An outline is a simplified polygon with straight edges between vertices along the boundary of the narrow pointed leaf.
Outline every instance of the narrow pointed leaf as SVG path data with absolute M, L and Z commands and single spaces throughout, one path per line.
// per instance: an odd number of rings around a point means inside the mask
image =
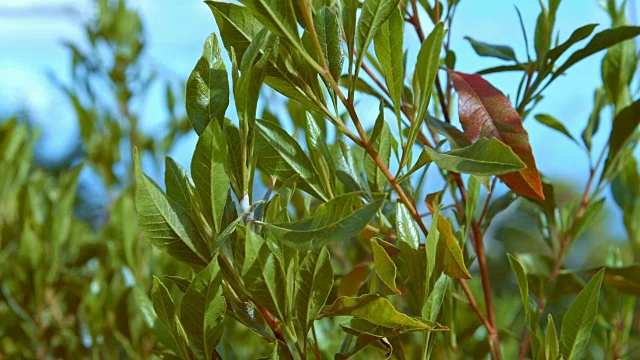
M 136 205 L 140 228 L 150 243 L 180 261 L 197 268 L 203 267 L 207 265 L 208 250 L 205 243 L 201 239 L 197 229 L 192 223 L 188 215 L 180 206 L 174 205 L 167 199 L 165 195 L 155 182 L 144 174 L 141 169 L 138 151 L 134 148 L 134 161 L 136 176 Z
M 612 164 L 618 154 L 628 142 L 636 130 L 640 122 L 640 100 L 638 100 L 621 111 L 615 116 L 608 142 L 609 146 L 609 151 L 603 172 L 605 175 L 607 170 Z
M 467 74 L 450 71 L 454 86 L 459 96 L 458 102 L 460 119 L 465 133 L 472 142 L 477 142 L 481 137 L 495 138 L 508 145 L 527 167 L 517 172 L 500 175 L 500 179 L 510 188 L 519 194 L 539 199 L 544 199 L 542 186 L 529 141 L 527 132 L 522 125 L 522 121 L 519 115 L 511 105 L 507 97 L 479 75 Z
M 551 60 L 555 60 L 561 56 L 569 47 L 578 42 L 588 37 L 593 31 L 598 24 L 588 24 L 577 29 L 573 31 L 570 37 L 563 43 L 556 47 L 552 49 L 548 52 L 548 56 Z
M 221 54 L 220 49 L 216 35 L 212 33 L 205 42 L 204 48 L 202 56 L 196 65 L 187 82 L 186 97 L 186 108 L 191 124 L 198 135 L 202 134 L 210 121 L 215 120 L 221 125 L 224 120 L 225 112 L 229 102 L 229 90 L 228 77 Z
M 408 136 L 407 149 L 411 148 L 416 140 L 423 123 L 426 118 L 432 92 L 440 63 L 440 54 L 445 32 L 443 23 L 438 23 L 422 44 L 419 52 L 417 58 L 416 66 L 413 78 L 414 90 L 414 107 L 415 105 L 414 119 Z M 403 156 L 403 160 L 400 165 L 402 168 L 406 163 L 409 157 Z
M 515 275 L 519 290 L 523 306 L 524 312 L 528 319 L 530 312 L 528 280 L 524 269 L 516 257 L 512 256 L 511 254 L 507 254 L 510 266 L 512 270 Z
M 614 45 L 626 40 L 631 39 L 640 35 L 640 27 L 636 26 L 622 26 L 605 30 L 595 35 L 585 47 L 572 54 L 567 61 L 560 66 L 552 75 L 551 79 L 555 79 L 562 74 L 569 68 L 578 62 L 589 56 Z
M 256 152 L 258 159 L 257 163 L 259 168 L 283 181 L 284 181 L 295 175 L 299 176 L 297 187 L 305 191 L 316 198 L 326 200 L 319 177 L 312 163 L 295 139 L 294 139 L 276 124 L 268 121 L 258 121 L 256 124 L 256 131 L 258 138 L 256 144 Z
M 379 157 L 385 165 L 388 169 L 391 156 L 392 146 L 392 136 L 389 127 L 384 118 L 384 109 L 381 102 L 380 109 L 370 140 Z M 370 189 L 374 192 L 383 192 L 388 182 L 388 180 L 384 173 L 368 153 L 364 152 L 364 167 Z
M 182 208 L 189 216 L 193 218 L 192 209 L 192 203 L 190 194 L 194 191 L 190 181 L 189 176 L 184 168 L 171 158 L 166 156 L 165 161 L 165 182 L 167 197 L 170 200 L 174 202 Z
M 545 341 L 545 351 L 546 359 L 556 359 L 559 354 L 559 346 L 556 327 L 551 314 L 548 314 L 548 318 L 546 334 Z
M 245 52 L 254 37 L 259 33 L 263 26 L 249 10 L 247 7 L 225 2 L 211 1 L 206 1 L 214 16 L 223 42 L 225 47 L 228 51 L 233 47 L 238 59 L 242 59 Z
M 293 5 L 292 1 L 272 0 L 241 0 L 240 2 L 244 4 L 259 21 L 273 33 L 287 40 L 291 43 L 299 43 L 299 38 Z
M 400 117 L 400 112 L 402 103 L 401 98 L 403 87 L 404 76 L 403 57 L 403 27 L 404 21 L 398 8 L 380 28 L 374 39 L 374 47 L 375 53 L 383 71 L 383 74 L 397 117 Z
M 396 310 L 388 300 L 376 294 L 367 294 L 359 297 L 340 297 L 332 304 L 324 307 L 318 316 L 318 319 L 336 316 L 353 316 L 359 319 L 363 319 L 373 324 L 390 328 L 401 326 L 413 327 L 425 331 L 433 329 L 427 322 L 419 318 L 412 318 Z
M 472 278 L 467 269 L 464 260 L 461 248 L 457 240 L 453 234 L 448 220 L 443 215 L 439 214 L 437 218 L 437 227 L 440 235 L 438 243 L 438 254 L 442 257 L 444 274 L 454 278 L 471 279 Z
M 480 41 L 475 40 L 469 36 L 465 36 L 464 39 L 468 41 L 471 45 L 476 53 L 481 56 L 498 58 L 504 60 L 517 62 L 517 59 L 513 49 L 509 46 L 503 45 L 496 45 L 487 43 Z
M 308 112 L 306 118 L 307 122 L 306 135 L 307 145 L 311 154 L 311 158 L 320 178 L 324 191 L 324 192 L 332 197 L 335 193 L 336 183 L 336 174 L 335 163 L 327 144 L 326 135 L 322 132 L 315 120 Z
M 535 119 L 542 124 L 563 134 L 576 143 L 578 142 L 575 139 L 562 123 L 552 116 L 547 114 L 539 114 L 535 115 Z
M 318 207 L 313 216 L 289 223 L 275 224 L 264 224 L 278 240 L 297 250 L 308 250 L 322 247 L 334 242 L 343 241 L 357 235 L 374 218 L 384 202 L 383 197 L 362 206 L 361 193 L 349 193 L 337 197 Z
M 296 279 L 296 294 L 295 303 L 296 315 L 305 336 L 307 335 L 310 328 L 317 315 L 325 304 L 333 286 L 333 270 L 327 248 L 323 248 L 311 251 L 307 255 L 300 266 Z
M 356 44 L 357 51 L 356 62 L 356 67 L 359 67 L 363 60 L 370 44 L 374 37 L 385 22 L 391 16 L 398 6 L 398 0 L 365 0 L 362 6 L 362 10 L 357 23 Z
M 601 285 L 605 271 L 603 269 L 596 273 L 592 278 L 578 295 L 565 314 L 562 321 L 560 340 L 560 348 L 563 358 L 568 360 L 579 359 L 590 338 L 592 328 L 596 319 Z
M 494 138 L 489 139 L 485 138 L 481 138 L 470 146 L 444 153 L 440 153 L 428 147 L 423 149 L 431 160 L 437 164 L 441 169 L 463 173 L 478 175 L 499 175 L 516 171 L 523 169 L 524 165 L 515 153 L 505 144 Z
M 325 6 L 316 12 L 314 19 L 314 26 L 327 64 L 330 72 L 334 80 L 338 81 L 341 73 L 344 59 L 342 48 L 342 42 L 340 24 L 337 16 L 330 8 Z
M 196 193 L 204 207 L 203 211 L 210 223 L 217 233 L 221 232 L 221 222 L 226 202 L 227 194 L 230 185 L 228 159 L 227 142 L 220 125 L 216 122 L 211 122 L 207 127 L 198 140 L 191 164 L 191 171 L 196 189 Z
M 195 355 L 201 358 L 209 359 L 214 357 L 215 349 L 222 335 L 223 329 L 223 319 L 226 309 L 226 301 L 222 295 L 222 274 L 216 257 L 209 265 L 199 272 L 188 287 L 181 302 L 180 309 L 180 318 L 189 339 L 191 347 Z
M 374 259 L 375 269 L 376 273 L 385 285 L 391 290 L 397 294 L 401 294 L 396 285 L 396 278 L 397 270 L 396 266 L 391 258 L 387 253 L 382 245 L 380 245 L 381 240 L 377 238 L 372 238 L 371 243 L 372 251 Z
M 417 228 L 411 215 L 405 205 L 400 202 L 397 202 L 396 207 L 396 225 L 398 240 L 404 242 L 408 244 L 414 249 L 418 250 L 420 243 L 420 236 Z
M 164 285 L 157 277 L 153 276 L 153 286 L 151 292 L 151 296 L 154 310 L 160 320 L 169 328 L 173 328 L 173 321 L 175 313 L 175 305 L 168 290 Z

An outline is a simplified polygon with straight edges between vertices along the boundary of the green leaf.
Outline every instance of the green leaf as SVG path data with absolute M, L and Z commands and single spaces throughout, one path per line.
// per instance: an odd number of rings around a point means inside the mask
M 314 19 L 314 27 L 320 43 L 324 57 L 330 73 L 334 80 L 338 81 L 341 73 L 344 59 L 342 49 L 342 42 L 340 25 L 337 15 L 328 7 L 325 6 L 316 12 Z
M 609 48 L 602 62 L 602 75 L 603 85 L 610 101 L 615 107 L 616 112 L 620 111 L 631 103 L 632 99 L 629 89 L 630 84 L 636 71 L 638 61 L 636 47 L 634 38 L 619 43 Z
M 568 360 L 579 359 L 589 340 L 590 334 L 596 318 L 601 284 L 605 273 L 603 268 L 590 280 L 571 305 L 563 318 L 562 323 L 560 339 L 560 347 L 563 357 Z
M 243 267 L 243 279 L 247 289 L 251 296 L 267 309 L 271 313 L 283 322 L 287 323 L 290 317 L 290 313 L 289 302 L 292 294 L 289 294 L 287 290 L 287 278 L 286 273 L 280 260 L 269 248 L 262 237 L 251 230 L 247 228 L 245 241 L 246 249 L 245 265 Z
M 193 219 L 194 217 L 192 206 L 191 194 L 193 194 L 194 190 L 189 177 L 185 169 L 171 158 L 166 156 L 165 161 L 165 182 L 167 198 L 179 206 Z
M 360 171 L 350 147 L 342 139 L 338 139 L 332 149 L 333 157 L 336 163 L 336 175 L 341 182 L 349 189 L 354 192 L 363 191 L 363 187 L 360 175 Z
M 634 26 L 623 26 L 605 30 L 595 35 L 585 47 L 572 54 L 567 61 L 558 68 L 552 75 L 551 80 L 555 79 L 562 74 L 569 68 L 578 62 L 589 56 L 623 41 L 634 38 L 640 34 L 640 27 Z
M 241 0 L 240 2 L 245 5 L 258 20 L 273 33 L 287 40 L 292 44 L 296 44 L 300 42 L 293 5 L 291 1 L 272 0 Z
M 591 140 L 593 135 L 596 134 L 599 128 L 600 118 L 600 114 L 602 110 L 606 105 L 606 91 L 601 87 L 597 88 L 594 94 L 594 106 L 589 118 L 587 125 L 583 131 L 581 136 L 586 147 L 589 151 L 591 148 Z
M 387 253 L 382 245 L 379 244 L 384 240 L 376 238 L 371 238 L 371 244 L 376 273 L 385 285 L 391 290 L 397 294 L 400 294 L 395 282 L 396 279 L 397 269 L 392 259 Z
M 316 170 L 319 175 L 324 191 L 329 197 L 333 197 L 336 192 L 336 175 L 335 164 L 327 143 L 326 135 L 322 133 L 315 120 L 308 112 L 305 117 L 307 121 L 306 136 L 307 146 L 311 154 L 311 158 Z
M 418 54 L 415 70 L 413 77 L 415 110 L 411 127 L 408 135 L 407 149 L 411 149 L 417 138 L 419 132 L 426 117 L 432 91 L 436 78 L 440 62 L 440 54 L 445 32 L 444 25 L 441 21 L 435 27 L 422 44 Z M 400 166 L 402 169 L 408 160 L 408 156 L 403 156 Z
M 363 4 L 360 16 L 357 23 L 356 45 L 357 49 L 356 56 L 356 68 L 359 68 L 363 60 L 371 42 L 381 27 L 394 12 L 397 8 L 399 0 L 365 0 Z
M 197 63 L 187 82 L 186 95 L 186 108 L 191 124 L 198 135 L 202 134 L 210 121 L 216 120 L 221 126 L 224 120 L 224 115 L 229 102 L 229 90 L 228 77 L 221 53 L 216 35 L 212 33 L 205 42 L 204 48 L 202 56 Z
M 438 213 L 437 220 L 437 227 L 440 235 L 438 243 L 438 254 L 437 258 L 442 259 L 443 263 L 443 272 L 447 275 L 454 278 L 471 279 L 472 278 L 467 269 L 459 243 L 453 234 L 451 228 L 449 221 L 442 215 Z
M 529 292 L 527 276 L 523 267 L 520 263 L 517 258 L 516 258 L 510 254 L 507 254 L 510 266 L 516 278 L 523 306 L 524 312 L 528 320 L 530 315 L 530 311 Z
M 484 137 L 498 139 L 510 147 L 526 166 L 526 167 L 518 171 L 499 175 L 500 179 L 511 189 L 519 194 L 538 199 L 545 199 L 539 174 L 529 141 L 528 134 L 522 124 L 522 120 L 518 112 L 514 109 L 506 96 L 479 75 L 449 71 L 455 88 L 459 95 L 458 100 L 459 115 L 465 134 L 473 143 Z
M 353 316 L 359 319 L 363 319 L 373 324 L 385 327 L 392 328 L 400 326 L 405 326 L 415 328 L 424 331 L 429 331 L 434 328 L 427 322 L 419 318 L 412 318 L 396 310 L 388 300 L 376 294 L 366 294 L 359 297 L 340 297 L 332 304 L 324 307 L 318 316 L 318 319 L 337 316 Z
M 200 358 L 210 359 L 214 357 L 216 347 L 222 335 L 223 329 L 223 319 L 226 309 L 226 301 L 222 294 L 222 274 L 216 257 L 202 270 L 197 274 L 184 294 L 180 307 L 180 318 L 188 338 L 194 354 Z
M 401 97 L 403 89 L 404 76 L 403 55 L 403 26 L 404 22 L 399 8 L 391 15 L 387 21 L 383 23 L 378 32 L 374 38 L 374 47 L 375 53 L 383 71 L 383 74 L 397 118 L 400 119 L 401 105 Z
M 169 329 L 173 329 L 173 324 L 175 312 L 175 305 L 168 290 L 165 286 L 157 277 L 153 276 L 153 286 L 151 292 L 151 296 L 154 310 L 161 322 L 165 324 Z
M 427 116 L 427 121 L 430 127 L 431 127 L 439 134 L 445 136 L 451 145 L 451 148 L 454 149 L 465 147 L 470 145 L 471 143 L 464 133 L 454 126 L 446 122 L 437 119 L 431 116 Z
M 633 295 L 640 298 L 640 264 L 636 264 L 624 267 L 607 267 L 604 279 L 605 284 L 622 292 Z M 600 269 L 593 269 L 584 271 L 589 274 L 596 274 Z
M 391 155 L 392 145 L 392 136 L 389 128 L 384 118 L 384 112 L 383 105 L 381 102 L 379 113 L 373 130 L 370 139 L 371 144 L 378 154 L 383 163 L 388 170 Z M 365 152 L 364 155 L 364 168 L 367 178 L 369 186 L 372 192 L 383 192 L 388 181 L 384 173 L 369 154 Z
M 134 147 L 134 161 L 136 176 L 136 207 L 138 214 L 140 228 L 150 243 L 177 259 L 196 268 L 203 268 L 208 262 L 209 252 L 197 229 L 192 223 L 187 213 L 179 207 L 170 202 L 155 182 L 144 174 L 141 169 L 138 150 Z
M 513 49 L 509 46 L 503 45 L 496 45 L 474 40 L 474 39 L 468 36 L 463 37 L 470 43 L 476 53 L 481 56 L 488 57 L 492 57 L 504 60 L 517 62 L 517 59 Z
M 227 194 L 230 185 L 227 146 L 227 142 L 225 136 L 217 122 L 211 122 L 199 138 L 195 150 L 191 164 L 191 171 L 195 187 L 195 192 L 204 208 L 202 210 L 217 233 L 221 232 L 221 222 L 226 202 Z
M 603 171 L 604 176 L 608 176 L 608 172 L 607 172 L 617 158 L 618 153 L 628 144 L 629 140 L 635 132 L 640 122 L 640 100 L 638 100 L 618 113 L 614 118 L 612 127 L 608 142 L 609 148 L 609 153 L 607 157 Z
M 210 8 L 215 18 L 225 48 L 230 52 L 233 47 L 238 59 L 242 59 L 253 38 L 263 29 L 263 25 L 254 17 L 247 7 L 225 2 L 211 1 L 204 1 Z
M 573 141 L 577 144 L 577 142 L 575 139 L 566 128 L 563 124 L 554 117 L 548 114 L 535 114 L 535 119 L 542 124 L 559 132 L 563 134 Z
M 418 250 L 420 243 L 420 235 L 412 217 L 405 205 L 398 201 L 396 204 L 396 225 L 398 240 L 406 243 L 414 249 Z
M 525 166 L 518 156 L 513 152 L 511 148 L 495 138 L 480 138 L 478 141 L 467 147 L 443 153 L 439 153 L 435 150 L 425 146 L 423 150 L 433 162 L 435 162 L 441 169 L 463 173 L 467 173 L 477 175 L 498 175 L 521 170 Z
M 573 31 L 573 32 L 567 41 L 552 49 L 548 53 L 548 58 L 552 60 L 552 61 L 557 59 L 570 47 L 574 44 L 588 37 L 593 31 L 598 24 L 588 24 L 577 29 Z
M 184 293 L 188 288 L 191 283 L 191 281 L 185 278 L 178 276 L 164 275 L 163 277 L 167 279 L 172 281 L 179 289 L 180 291 Z
M 303 331 L 303 336 L 307 336 L 308 332 L 311 327 L 316 316 L 325 304 L 333 286 L 333 270 L 330 259 L 330 255 L 326 247 L 309 252 L 301 264 L 296 277 L 296 295 L 295 302 L 296 316 Z
M 332 199 L 318 207 L 313 216 L 289 223 L 273 224 L 263 223 L 277 239 L 294 249 L 301 250 L 317 249 L 332 243 L 348 239 L 356 235 L 365 228 L 368 223 L 373 219 L 384 203 L 383 197 L 362 206 L 362 193 L 348 193 Z
M 548 313 L 548 318 L 546 334 L 545 343 L 545 351 L 546 359 L 556 359 L 559 354 L 559 345 L 558 340 L 555 323 L 554 323 L 552 315 Z
M 256 144 L 257 163 L 259 168 L 268 173 L 283 181 L 295 175 L 299 176 L 297 187 L 305 191 L 315 197 L 322 200 L 326 200 L 319 177 L 313 165 L 296 140 L 294 139 L 277 124 L 267 121 L 260 121 L 256 123 L 256 132 L 258 137 Z

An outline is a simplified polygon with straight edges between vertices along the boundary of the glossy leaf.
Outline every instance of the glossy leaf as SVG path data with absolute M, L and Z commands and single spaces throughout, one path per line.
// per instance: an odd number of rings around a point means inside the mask
M 599 128 L 600 118 L 600 114 L 602 110 L 606 105 L 606 94 L 604 88 L 597 88 L 594 94 L 594 105 L 587 124 L 581 135 L 583 142 L 588 150 L 592 149 L 591 148 L 591 140 L 593 135 L 596 134 Z
M 567 49 L 576 43 L 588 37 L 593 31 L 598 24 L 588 24 L 577 29 L 573 31 L 570 37 L 564 42 L 556 47 L 552 49 L 548 52 L 548 56 L 551 60 L 555 60 L 561 56 Z
M 241 1 L 259 21 L 273 33 L 287 40 L 291 43 L 299 43 L 299 38 L 293 5 L 291 1 L 269 0 L 243 0 Z
M 605 273 L 604 269 L 595 274 L 592 278 L 578 295 L 567 311 L 563 318 L 560 339 L 560 347 L 563 357 L 568 360 L 579 359 L 590 338 L 592 328 L 596 318 L 601 284 Z
M 634 26 L 623 26 L 605 30 L 595 35 L 585 47 L 572 54 L 552 75 L 551 79 L 555 79 L 562 74 L 569 68 L 578 62 L 589 56 L 616 44 L 629 39 L 632 39 L 640 34 L 640 27 Z
M 451 226 L 449 222 L 443 215 L 439 214 L 437 218 L 437 227 L 440 235 L 438 243 L 438 257 L 442 259 L 443 263 L 443 270 L 446 275 L 455 278 L 470 279 L 472 278 L 467 269 L 460 246 L 451 229 Z
M 191 165 L 191 171 L 195 187 L 195 191 L 203 206 L 202 210 L 217 233 L 221 232 L 221 222 L 225 207 L 228 189 L 230 184 L 227 146 L 227 142 L 219 124 L 216 122 L 211 122 L 207 127 L 198 140 L 192 160 Z
M 226 302 L 222 294 L 222 274 L 216 257 L 207 266 L 196 275 L 184 294 L 180 307 L 180 318 L 189 339 L 191 348 L 196 356 L 208 359 L 212 358 L 216 352 L 215 348 L 220 340 L 223 330 L 223 319 L 226 309 Z
M 632 101 L 632 96 L 629 87 L 637 68 L 638 61 L 635 40 L 630 39 L 619 43 L 609 48 L 602 62 L 602 75 L 603 85 L 609 99 L 614 105 L 617 112 L 628 106 Z
M 356 235 L 374 218 L 384 202 L 383 197 L 362 206 L 361 193 L 349 193 L 332 199 L 318 207 L 313 216 L 289 223 L 275 224 L 264 224 L 278 240 L 295 249 L 302 250 L 317 249 L 332 243 L 348 239 Z
M 517 62 L 517 59 L 513 49 L 509 46 L 503 45 L 496 45 L 487 43 L 480 41 L 475 40 L 469 36 L 465 36 L 464 39 L 468 41 L 471 45 L 476 53 L 481 56 L 498 58 L 504 60 Z
M 229 90 L 228 77 L 216 35 L 212 33 L 205 42 L 204 48 L 202 56 L 196 65 L 187 82 L 186 95 L 186 109 L 192 126 L 198 135 L 202 134 L 210 121 L 215 120 L 222 126 L 226 109 L 229 103 Z
M 187 213 L 178 206 L 173 205 L 154 181 L 142 173 L 137 149 L 134 149 L 134 162 L 136 174 L 136 207 L 138 214 L 140 228 L 149 242 L 180 261 L 197 268 L 203 267 L 207 265 L 208 250 L 205 243 L 201 239 L 197 229 L 192 223 Z
M 412 124 L 410 128 L 407 144 L 407 149 L 411 148 L 415 142 L 424 121 L 427 116 L 429 104 L 433 87 L 437 76 L 437 72 L 440 64 L 440 54 L 445 32 L 443 23 L 438 23 L 422 44 L 417 57 L 415 72 L 413 76 L 414 92 L 414 105 L 415 109 Z M 404 155 L 399 167 L 403 167 L 408 159 L 408 157 Z
M 194 191 L 189 176 L 184 168 L 176 162 L 171 157 L 165 157 L 165 182 L 167 198 L 182 208 L 189 216 L 193 218 L 191 195 Z
M 309 252 L 301 264 L 296 277 L 296 295 L 295 302 L 296 316 L 303 331 L 305 338 L 316 316 L 325 304 L 333 286 L 333 270 L 330 259 L 330 255 L 326 247 Z
M 388 300 L 376 294 L 366 294 L 359 297 L 340 297 L 332 304 L 324 307 L 318 316 L 318 319 L 337 316 L 352 316 L 356 318 L 365 320 L 373 324 L 390 328 L 394 328 L 400 326 L 405 326 L 415 328 L 424 331 L 428 331 L 434 328 L 421 318 L 412 318 L 396 310 Z
M 325 6 L 316 12 L 314 19 L 314 27 L 325 58 L 325 61 L 328 66 L 331 75 L 337 82 L 340 76 L 344 59 L 342 49 L 342 42 L 340 24 L 337 16 L 330 8 Z
M 500 175 L 500 179 L 510 188 L 522 195 L 540 199 L 544 198 L 542 186 L 526 131 L 522 125 L 522 120 L 505 95 L 480 76 L 450 71 L 450 73 L 459 98 L 458 102 L 460 119 L 465 133 L 472 142 L 477 142 L 481 137 L 496 138 L 510 147 L 513 151 L 527 167 L 517 172 Z
M 214 16 L 223 42 L 225 47 L 229 52 L 232 46 L 238 59 L 242 59 L 245 52 L 254 37 L 259 33 L 263 26 L 249 10 L 247 7 L 225 2 L 211 1 L 205 1 L 210 8 Z
M 400 119 L 401 104 L 402 106 L 401 97 L 403 89 L 404 76 L 403 57 L 403 26 L 404 22 L 399 8 L 391 15 L 387 21 L 383 23 L 378 32 L 374 38 L 374 47 L 375 53 L 383 71 L 383 75 L 397 116 Z
M 359 67 L 363 60 L 371 42 L 381 27 L 394 12 L 397 8 L 398 4 L 398 0 L 365 0 L 362 5 L 360 17 L 358 19 L 356 37 L 355 41 L 357 52 L 355 66 Z
M 542 124 L 563 134 L 576 143 L 578 142 L 575 139 L 566 128 L 563 124 L 554 117 L 550 115 L 546 114 L 535 114 L 535 119 Z
M 257 163 L 259 168 L 283 181 L 295 175 L 299 175 L 298 187 L 313 196 L 320 199 L 326 199 L 319 178 L 313 165 L 296 140 L 294 139 L 276 124 L 266 121 L 258 121 L 256 124 L 256 131 L 258 138 L 256 144 Z
M 427 154 L 431 161 L 435 162 L 441 169 L 463 173 L 478 175 L 499 175 L 516 171 L 524 168 L 524 164 L 512 150 L 512 149 L 500 141 L 493 138 L 480 138 L 470 146 L 444 153 L 440 153 L 428 147 L 424 147 L 423 151 Z
M 371 241 L 372 252 L 374 260 L 375 269 L 376 273 L 385 286 L 397 294 L 401 294 L 396 285 L 396 278 L 397 270 L 396 266 L 391 258 L 387 253 L 382 245 L 379 244 L 384 240 L 376 238 L 372 238 Z
M 406 243 L 414 249 L 418 250 L 420 243 L 420 235 L 412 217 L 405 205 L 400 202 L 396 202 L 396 225 L 398 240 Z

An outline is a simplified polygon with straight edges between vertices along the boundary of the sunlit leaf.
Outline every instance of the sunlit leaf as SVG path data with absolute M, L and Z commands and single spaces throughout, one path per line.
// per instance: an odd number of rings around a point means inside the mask
M 575 139 L 562 123 L 552 116 L 548 114 L 537 114 L 534 118 L 542 124 L 563 134 L 576 143 L 578 142 Z
M 316 316 L 325 304 L 333 285 L 333 270 L 327 248 L 323 248 L 311 251 L 307 255 L 300 266 L 296 279 L 296 289 L 297 289 L 295 302 L 296 316 L 303 330 L 304 336 L 306 336 Z
M 317 208 L 313 216 L 289 223 L 275 224 L 264 224 L 278 240 L 295 249 L 302 250 L 316 249 L 338 241 L 343 241 L 356 235 L 374 218 L 384 202 L 383 197 L 362 206 L 361 193 L 349 193 L 334 198 Z
M 397 294 L 401 294 L 396 285 L 396 276 L 397 270 L 396 266 L 391 258 L 387 253 L 382 245 L 380 245 L 381 240 L 377 238 L 372 238 L 371 243 L 372 251 L 374 259 L 375 269 L 376 273 L 385 285 L 388 288 Z
M 560 339 L 560 347 L 563 357 L 568 360 L 579 359 L 590 338 L 592 328 L 595 322 L 598 308 L 599 297 L 601 284 L 605 273 L 604 269 L 593 276 L 571 305 L 562 319 L 562 323 Z
M 527 167 L 517 172 L 500 175 L 500 179 L 509 187 L 520 194 L 534 198 L 544 199 L 540 178 L 528 139 L 528 135 L 522 124 L 522 120 L 505 95 L 480 76 L 450 71 L 454 86 L 459 96 L 458 102 L 460 119 L 466 135 L 473 143 L 483 137 L 497 138 L 510 147 L 513 151 Z
M 524 168 L 524 165 L 518 156 L 513 152 L 511 148 L 495 138 L 481 138 L 467 147 L 462 148 L 444 153 L 439 153 L 431 148 L 427 147 L 423 149 L 427 156 L 442 169 L 452 171 L 477 175 L 499 175 L 513 172 Z
M 194 129 L 198 135 L 202 134 L 210 121 L 215 120 L 221 125 L 224 120 L 224 115 L 229 102 L 229 92 L 228 77 L 224 63 L 221 54 L 217 38 L 215 34 L 211 34 L 206 40 L 202 56 L 196 65 L 187 82 L 186 99 L 186 108 L 189 118 Z
M 191 164 L 191 171 L 195 187 L 195 191 L 201 202 L 204 208 L 202 210 L 212 224 L 211 224 L 218 234 L 221 230 L 221 222 L 226 202 L 227 194 L 230 185 L 227 146 L 227 142 L 219 124 L 216 122 L 211 122 L 199 138 L 196 147 Z
M 403 19 L 400 10 L 396 10 L 382 26 L 374 38 L 374 47 L 377 58 L 382 68 L 384 77 L 396 115 L 399 119 L 401 108 L 401 96 L 403 89 L 404 76 L 403 57 Z
M 204 267 L 208 262 L 207 258 L 209 254 L 206 245 L 200 237 L 197 229 L 192 223 L 187 213 L 180 207 L 172 204 L 155 182 L 144 174 L 141 169 L 138 151 L 134 148 L 134 160 L 136 175 L 136 207 L 139 219 L 139 225 L 149 242 L 179 260 L 197 268 Z

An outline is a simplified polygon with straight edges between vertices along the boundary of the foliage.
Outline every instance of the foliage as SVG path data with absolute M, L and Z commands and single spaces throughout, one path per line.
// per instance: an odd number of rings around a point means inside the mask
M 634 38 L 640 34 L 640 27 L 626 25 L 624 9 L 611 0 L 602 2 L 613 24 L 590 38 L 596 26 L 584 25 L 561 42 L 554 29 L 560 0 L 542 2 L 532 41 L 534 51 L 522 62 L 511 47 L 467 38 L 478 55 L 496 58 L 501 64 L 471 75 L 457 70 L 447 34 L 460 2 L 356 0 L 294 1 L 242 0 L 240 5 L 206 0 L 220 32 L 209 35 L 186 86 L 186 112 L 198 138 L 189 171 L 167 156 L 163 188 L 143 172 L 145 151 L 156 156 L 164 150 L 137 133 L 136 116 L 122 109 L 118 123 L 129 124 L 136 187 L 121 193 L 104 229 L 96 233 L 71 216 L 77 168 L 53 178 L 31 167 L 27 148 L 33 144 L 25 128 L 9 122 L 0 138 L 3 166 L 13 170 L 0 188 L 13 207 L 2 214 L 2 263 L 21 270 L 2 286 L 0 313 L 11 319 L 0 332 L 19 331 L 23 339 L 0 343 L 2 353 L 19 356 L 110 355 L 198 359 L 227 358 L 500 358 L 564 359 L 637 357 L 640 248 L 639 175 L 634 150 L 638 140 L 639 101 L 632 85 L 638 60 Z M 602 87 L 596 90 L 593 110 L 580 137 L 571 134 L 562 121 L 548 114 L 533 114 L 546 89 L 576 63 L 603 50 Z M 575 197 L 542 175 L 535 164 L 553 159 L 535 159 L 523 121 L 531 117 L 580 147 L 590 162 L 585 188 Z M 570 261 L 586 246 L 602 214 L 608 190 L 621 210 L 628 241 L 594 253 L 596 267 Z M 486 79 L 504 70 L 523 74 L 513 103 Z M 380 110 L 370 129 L 355 104 L 371 94 Z M 260 100 L 273 89 L 287 106 L 275 112 Z M 116 92 L 126 105 L 133 93 L 116 76 Z M 408 52 L 405 33 L 415 33 L 421 44 L 416 54 Z M 141 243 L 132 219 L 134 194 L 139 228 L 148 242 Z M 434 25 L 427 35 L 418 14 L 424 11 Z M 597 134 L 601 124 L 611 114 L 611 133 Z M 94 280 L 78 279 L 78 290 L 65 284 L 82 273 Z M 510 234 L 508 222 L 530 222 Z M 600 149 L 592 141 L 596 134 L 609 139 Z M 114 167 L 87 156 L 87 165 Z M 173 126 L 166 145 L 184 128 Z M 83 140 L 91 150 L 94 127 Z M 48 273 L 32 270 L 46 262 Z M 489 241 L 492 230 L 501 244 Z M 97 255 L 80 252 L 93 246 Z M 85 114 L 95 102 L 76 111 Z M 44 343 L 48 348 L 18 345 Z M 72 250 L 64 246 L 74 234 Z M 93 342 L 83 341 L 88 330 Z

